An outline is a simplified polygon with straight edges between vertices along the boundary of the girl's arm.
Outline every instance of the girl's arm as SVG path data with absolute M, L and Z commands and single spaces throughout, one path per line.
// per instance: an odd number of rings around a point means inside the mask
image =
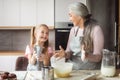
M 28 55 L 29 63 L 34 65 L 35 63 L 36 65 L 37 57 L 36 59 L 37 56 L 35 52 L 32 54 Z
M 36 60 L 36 56 L 35 51 L 33 54 L 33 50 L 31 46 L 27 45 L 25 52 L 25 56 L 27 57 L 30 64 L 35 64 L 37 59 Z

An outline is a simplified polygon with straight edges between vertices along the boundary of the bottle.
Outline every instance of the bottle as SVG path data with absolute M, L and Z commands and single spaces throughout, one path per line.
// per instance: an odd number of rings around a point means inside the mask
M 116 71 L 115 58 L 116 53 L 112 51 L 106 50 L 108 49 L 104 49 L 103 51 L 103 55 L 101 69 L 101 74 L 104 76 L 109 77 L 113 77 L 115 75 Z
M 42 67 L 42 80 L 54 80 L 54 68 L 50 66 L 46 66 Z
M 42 53 L 43 47 L 42 49 L 39 45 L 35 45 L 34 50 L 36 52 L 38 59 Z M 39 69 L 40 71 L 43 66 L 43 61 L 39 61 L 37 58 L 37 63 L 36 63 L 38 71 Z

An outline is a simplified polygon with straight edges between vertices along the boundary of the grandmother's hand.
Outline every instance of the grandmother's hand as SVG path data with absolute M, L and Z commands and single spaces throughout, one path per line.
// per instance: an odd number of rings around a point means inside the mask
M 57 59 L 58 56 L 60 58 L 64 58 L 65 56 L 65 50 L 61 47 L 63 46 L 59 46 L 59 49 L 61 50 L 56 51 L 54 55 Z
M 86 61 L 87 59 L 87 54 L 84 49 L 84 46 L 82 46 L 81 53 L 81 59 L 82 61 Z

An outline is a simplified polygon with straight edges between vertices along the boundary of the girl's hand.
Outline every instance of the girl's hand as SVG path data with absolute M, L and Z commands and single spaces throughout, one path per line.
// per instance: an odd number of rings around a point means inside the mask
M 34 51 L 32 55 L 32 57 L 35 61 L 37 59 L 37 55 L 35 51 Z
M 50 60 L 50 54 L 49 56 L 46 52 L 46 54 L 41 54 L 39 58 L 39 61 L 42 61 L 44 65 L 45 66 L 49 66 Z
M 50 61 L 50 57 L 47 55 L 45 55 L 44 58 L 43 62 L 44 66 L 49 66 Z
M 29 63 L 34 64 L 36 64 L 37 58 L 37 54 L 36 56 L 35 50 L 29 59 Z
M 45 56 L 45 54 L 40 54 L 39 59 L 38 57 L 39 61 L 43 61 Z

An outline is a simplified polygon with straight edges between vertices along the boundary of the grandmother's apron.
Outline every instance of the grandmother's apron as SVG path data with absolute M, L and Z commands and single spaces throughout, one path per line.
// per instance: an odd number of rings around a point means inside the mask
M 73 36 L 71 41 L 70 42 L 70 48 L 72 52 L 72 56 L 70 60 L 68 61 L 73 63 L 73 69 L 77 70 L 82 69 L 99 69 L 97 68 L 101 66 L 97 64 L 99 63 L 97 63 L 86 61 L 83 62 L 81 59 L 81 45 L 82 37 L 84 36 Z

